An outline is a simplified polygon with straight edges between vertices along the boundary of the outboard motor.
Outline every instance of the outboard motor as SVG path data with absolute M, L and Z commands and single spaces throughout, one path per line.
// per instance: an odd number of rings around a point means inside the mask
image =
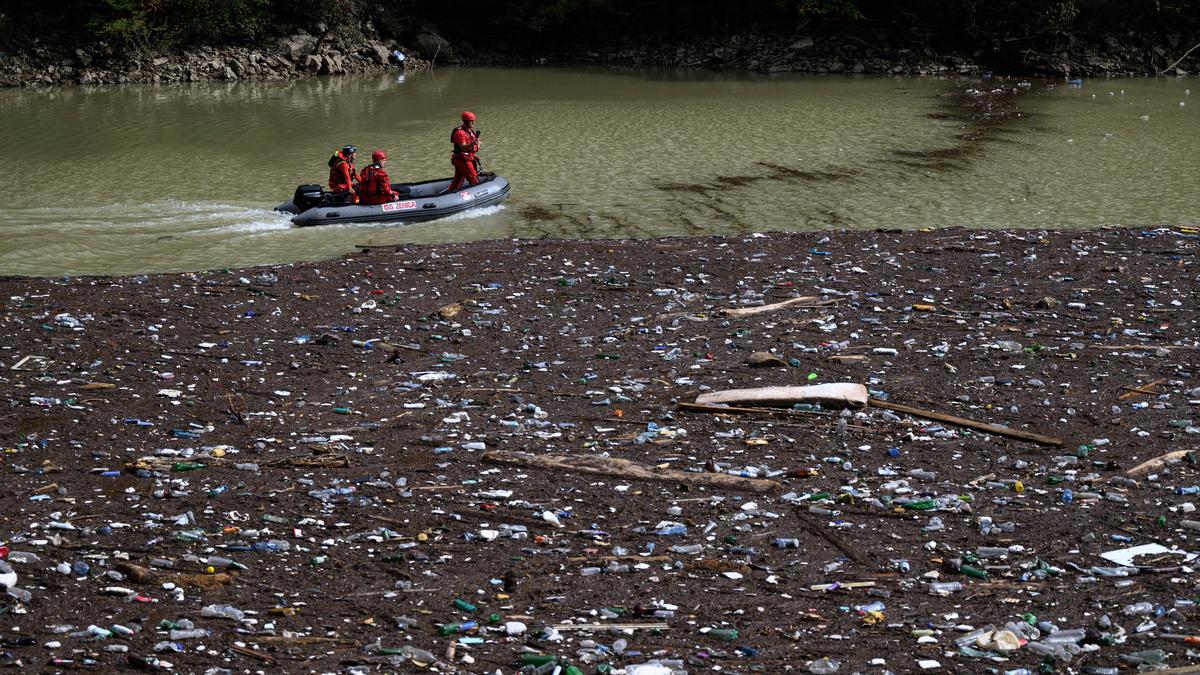
M 302 213 L 311 208 L 321 205 L 324 197 L 324 193 L 320 184 L 307 184 L 298 186 L 293 197 L 293 203 L 298 213 Z

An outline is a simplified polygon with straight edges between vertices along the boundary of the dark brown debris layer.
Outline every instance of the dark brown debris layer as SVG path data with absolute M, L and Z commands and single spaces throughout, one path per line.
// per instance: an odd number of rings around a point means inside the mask
M 556 657 L 563 672 L 804 672 L 1128 672 L 1141 664 L 1198 665 L 1200 652 L 1177 636 L 1197 634 L 1197 579 L 1185 552 L 1198 551 L 1194 450 L 1200 435 L 1196 231 L 1177 228 L 1074 232 L 953 230 L 802 233 L 628 241 L 501 241 L 372 249 L 338 260 L 252 269 L 128 278 L 3 279 L 0 390 L 0 540 L 7 541 L 0 590 L 0 663 L 42 671 L 168 669 L 180 672 L 393 672 L 514 673 L 540 655 Z M 724 414 L 677 409 L 709 389 L 861 382 L 879 399 L 1062 439 L 1062 446 L 1042 445 L 880 409 Z M 700 475 L 723 472 L 779 482 L 767 493 L 484 462 L 489 451 L 613 458 Z M 759 314 L 723 318 L 720 309 L 778 302 L 796 296 L 816 298 Z M 1124 566 L 1099 554 L 1154 543 L 1162 546 Z M 1137 464 L 1173 452 L 1173 461 L 1127 476 Z

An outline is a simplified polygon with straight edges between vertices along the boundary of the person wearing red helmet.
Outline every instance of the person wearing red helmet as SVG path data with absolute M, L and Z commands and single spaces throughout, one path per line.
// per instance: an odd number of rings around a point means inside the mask
M 389 177 L 385 169 L 387 158 L 386 152 L 377 149 L 372 155 L 372 163 L 364 168 L 360 174 L 360 180 L 358 192 L 363 204 L 372 205 L 395 201 L 399 200 L 399 194 L 392 189 Z
M 329 181 L 330 191 L 347 202 L 352 203 L 358 202 L 353 183 L 359 179 L 354 166 L 354 161 L 356 157 L 357 149 L 354 145 L 346 145 L 339 151 L 335 152 L 328 162 L 330 168 Z
M 452 130 L 451 139 L 453 150 L 451 160 L 455 170 L 454 178 L 449 187 L 449 191 L 456 190 L 465 182 L 476 186 L 479 182 L 477 153 L 480 147 L 479 138 L 479 132 L 474 128 L 475 114 L 469 111 L 464 111 L 461 115 L 462 124 Z

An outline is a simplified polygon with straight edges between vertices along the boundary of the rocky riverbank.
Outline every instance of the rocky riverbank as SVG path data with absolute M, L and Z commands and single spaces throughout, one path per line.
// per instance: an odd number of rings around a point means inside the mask
M 501 241 L 373 248 L 336 260 L 235 270 L 116 278 L 0 278 L 0 394 L 7 403 L 0 417 L 0 665 L 31 669 L 323 672 L 515 673 L 522 663 L 569 662 L 586 673 L 983 672 L 993 668 L 1105 673 L 1162 664 L 1195 668 L 1200 656 L 1175 636 L 1195 635 L 1199 405 L 1196 231 L 1171 228 L 1075 232 L 946 230 L 802 233 L 626 241 Z M 867 407 L 742 405 L 737 409 L 688 405 L 711 391 L 839 382 L 865 385 L 873 399 Z
M 319 75 L 338 75 L 403 69 L 422 70 L 431 68 L 431 62 L 409 54 L 410 50 L 399 44 L 370 39 L 360 41 L 337 38 L 325 39 L 311 35 L 301 34 L 283 38 L 270 45 L 255 47 L 204 47 L 179 53 L 157 53 L 123 57 L 103 47 L 88 49 L 80 48 L 69 54 L 44 49 L 20 56 L 6 55 L 0 58 L 0 86 L 47 86 L 76 84 L 171 83 L 204 81 L 273 80 Z M 403 62 L 392 54 L 396 49 L 407 56 Z
M 429 29 L 413 35 L 411 49 L 376 37 L 353 39 L 294 35 L 260 47 L 206 47 L 180 53 L 120 57 L 103 47 L 64 53 L 43 49 L 22 55 L 0 55 L 0 86 L 46 86 L 70 84 L 153 83 L 190 82 L 205 80 L 282 79 L 315 75 L 333 75 L 375 72 L 402 67 L 392 54 L 397 48 L 408 57 L 403 66 L 410 70 L 427 69 L 437 64 L 504 65 L 579 65 L 675 67 L 764 72 L 917 75 L 978 74 L 994 70 L 1008 73 L 1072 77 L 1181 75 L 1200 70 L 1200 50 L 1176 63 L 1187 47 L 1178 35 L 1166 36 L 1161 42 L 1111 36 L 1088 39 L 1070 37 L 1062 45 L 1023 51 L 1018 59 L 978 50 L 968 53 L 945 53 L 917 43 L 896 44 L 884 38 L 870 40 L 844 35 L 738 35 L 717 39 L 698 38 L 673 44 L 646 45 L 644 41 L 567 50 L 544 46 L 538 52 L 527 47 L 486 48 L 450 41 Z
M 1200 70 L 1200 49 L 1176 64 L 1189 45 L 1181 43 L 1180 35 L 1169 35 L 1160 42 L 1136 40 L 1125 36 L 1104 36 L 1093 38 L 1071 38 L 1061 45 L 1024 50 L 1018 58 L 985 51 L 949 52 L 911 41 L 901 44 L 882 37 L 870 40 L 852 36 L 805 34 L 782 36 L 745 35 L 667 45 L 648 46 L 643 43 L 608 45 L 602 49 L 585 49 L 530 56 L 488 52 L 479 58 L 490 63 L 565 63 L 625 66 L 629 65 L 742 70 L 770 73 L 858 73 L 904 75 L 979 74 L 992 71 L 1013 75 L 1080 77 L 1168 75 L 1184 75 Z

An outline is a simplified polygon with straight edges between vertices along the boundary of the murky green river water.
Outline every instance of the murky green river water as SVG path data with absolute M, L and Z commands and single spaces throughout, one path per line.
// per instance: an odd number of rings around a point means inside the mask
M 1200 81 L 1193 79 L 1088 80 L 1080 87 L 1036 82 L 1014 101 L 1021 116 L 984 128 L 962 120 L 949 93 L 970 85 L 952 80 L 738 75 L 686 72 L 549 69 L 466 69 L 417 74 L 253 83 L 0 91 L 0 162 L 9 190 L 0 207 L 0 274 L 52 275 L 190 270 L 331 257 L 354 249 L 354 245 L 526 237 L 621 237 L 846 227 L 1087 227 L 1111 224 L 1191 225 L 1200 220 Z M 325 181 L 329 153 L 346 143 L 388 150 L 393 180 L 415 180 L 450 175 L 448 133 L 464 108 L 479 114 L 485 167 L 508 177 L 514 189 L 505 205 L 427 224 L 329 226 L 299 229 L 271 210 L 301 183 Z

